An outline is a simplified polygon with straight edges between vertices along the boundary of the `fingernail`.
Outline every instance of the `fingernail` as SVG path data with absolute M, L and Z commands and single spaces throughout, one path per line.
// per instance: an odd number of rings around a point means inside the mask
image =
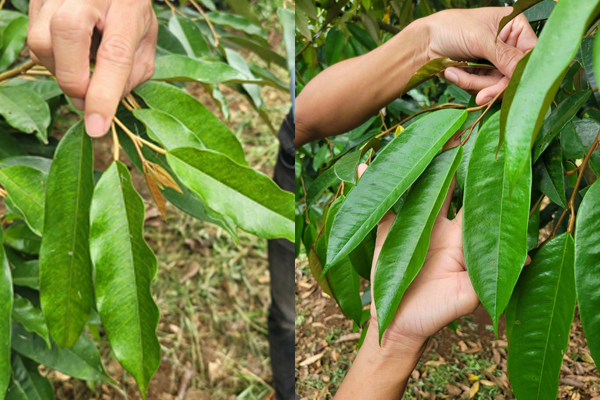
M 107 124 L 105 120 L 101 115 L 97 114 L 92 114 L 86 118 L 85 122 L 86 130 L 89 136 L 96 138 L 104 136 L 108 130 Z
M 487 103 L 493 99 L 493 97 L 491 96 L 489 96 L 483 99 L 483 103 Z
M 71 101 L 76 108 L 81 111 L 84 111 L 85 107 L 85 102 L 83 99 L 77 98 L 71 98 Z
M 446 71 L 446 78 L 452 82 L 452 83 L 457 84 L 458 80 L 458 78 L 456 74 L 454 72 L 450 71 Z

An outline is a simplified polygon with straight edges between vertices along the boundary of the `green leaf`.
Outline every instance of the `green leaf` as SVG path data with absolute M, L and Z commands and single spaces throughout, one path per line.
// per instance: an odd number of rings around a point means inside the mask
M 545 120 L 535 141 L 533 147 L 533 162 L 536 162 L 540 156 L 548 147 L 552 141 L 558 134 L 575 115 L 588 99 L 591 94 L 591 90 L 577 92 L 563 100 L 550 114 Z
M 595 40 L 594 38 L 593 57 L 593 63 L 592 61 L 593 66 L 593 70 L 594 76 L 596 76 L 600 77 L 600 39 L 599 41 L 598 36 L 597 34 Z M 597 100 L 600 95 L 596 94 L 599 91 L 596 91 L 595 94 Z M 598 87 L 596 83 L 596 88 Z
M 324 47 L 326 64 L 330 66 L 338 62 L 340 59 L 345 42 L 345 37 L 343 33 L 336 28 L 332 28 L 332 29 L 328 31 Z
M 348 22 L 346 26 L 351 35 L 364 47 L 369 51 L 373 50 L 377 47 L 377 43 L 373 39 L 369 33 L 364 30 L 356 25 L 352 23 Z
M 25 87 L 12 87 L 4 85 L 0 87 L 0 113 L 9 125 L 25 133 L 34 133 L 38 139 L 44 143 L 48 143 L 48 135 L 47 130 L 51 121 L 50 110 L 48 105 L 37 93 L 30 89 Z
M 135 92 L 143 99 L 150 108 L 162 111 L 177 119 L 193 132 L 207 148 L 220 152 L 228 156 L 238 163 L 246 165 L 243 149 L 237 137 L 230 131 L 228 127 L 197 100 L 180 89 L 166 83 L 148 82 L 136 88 Z
M 16 250 L 28 254 L 35 255 L 39 254 L 41 242 L 41 238 L 30 230 L 30 228 L 23 222 L 17 221 L 7 228 L 4 234 L 4 243 Z
M 225 51 L 227 62 L 234 68 L 249 79 L 256 79 L 252 73 L 244 58 L 237 52 L 226 48 Z M 260 93 L 260 87 L 255 84 L 242 84 L 242 87 L 251 99 L 259 113 L 265 108 L 265 106 Z
M 530 8 L 524 11 L 523 15 L 527 18 L 529 22 L 535 22 L 547 19 L 550 15 L 557 3 L 553 0 L 543 0 Z
M 510 379 L 515 396 L 522 399 L 543 400 L 556 398 L 558 393 L 558 379 L 564 355 L 568 346 L 569 334 L 575 311 L 574 243 L 570 233 L 566 232 L 546 243 L 533 258 L 532 264 L 524 268 L 518 284 L 519 295 L 515 309 L 515 321 L 512 329 L 508 361 Z
M 58 145 L 48 179 L 46 194 L 46 215 L 45 226 L 50 227 L 43 236 L 40 254 L 40 295 L 41 305 L 52 337 L 60 348 L 71 348 L 80 336 L 87 321 L 93 305 L 92 270 L 89 248 L 89 213 L 94 187 L 93 164 L 93 147 L 92 140 L 85 132 L 83 123 L 79 122 L 70 129 Z
M 274 51 L 270 48 L 268 42 L 264 41 L 264 39 L 261 41 L 240 35 L 222 35 L 221 42 L 229 47 L 240 50 L 243 49 L 249 50 L 253 52 L 269 64 L 273 63 L 283 68 L 286 68 L 287 64 L 286 58 Z
M 352 265 L 348 257 L 346 257 L 329 269 L 328 276 L 335 298 L 344 314 L 353 320 L 359 325 L 362 317 L 362 302 L 360 296 L 360 277 Z M 325 231 L 325 245 L 327 244 L 331 231 L 331 227 L 334 219 L 345 199 L 343 195 L 335 200 L 331 205 L 327 213 L 327 217 Z
M 227 0 L 228 5 L 229 4 L 236 14 L 242 15 L 254 23 L 259 24 L 260 22 L 256 15 L 254 13 L 252 4 L 247 0 Z M 217 9 L 213 4 L 213 8 L 208 7 L 213 11 Z M 211 0 L 204 0 L 207 1 L 213 1 Z
M 134 116 L 146 126 L 146 131 L 150 138 L 162 144 L 168 151 L 178 147 L 192 147 L 202 149 L 206 148 L 200 139 L 182 123 L 172 116 L 159 110 L 151 109 L 133 109 Z
M 356 150 L 345 155 L 336 162 L 333 167 L 335 174 L 341 181 L 349 182 L 356 185 L 357 175 L 357 168 L 360 162 L 361 158 L 363 154 L 361 150 Z
M 180 41 L 188 57 L 195 58 L 199 58 L 212 55 L 211 54 L 210 48 L 198 26 L 195 22 L 189 19 L 174 15 L 169 22 L 169 29 L 174 36 Z
M 497 332 L 498 321 L 509 300 L 527 256 L 527 233 L 530 202 L 531 167 L 513 190 L 511 199 L 509 195 L 508 178 L 504 162 L 504 146 L 495 158 L 496 139 L 499 135 L 500 112 L 496 112 L 486 123 L 479 132 L 472 150 L 467 173 L 464 192 L 463 243 L 466 266 L 474 288 L 484 306 L 491 316 L 495 332 Z
M 296 259 L 299 255 L 301 250 L 302 239 L 302 236 L 304 228 L 304 215 L 302 214 L 296 214 L 295 217 L 295 255 Z
M 248 77 L 229 65 L 221 62 L 216 62 L 190 58 L 186 56 L 175 54 L 161 56 L 156 59 L 155 72 L 152 79 L 162 81 L 196 81 L 202 83 L 212 84 L 227 83 L 262 83 L 257 79 Z
M 469 139 L 463 146 L 463 154 L 461 162 L 457 170 L 456 175 L 457 187 L 462 190 L 464 187 L 464 183 L 466 178 L 467 168 L 474 142 L 475 142 L 481 123 L 478 123 L 474 128 Z M 471 123 L 475 122 L 474 119 Z
M 393 139 L 377 156 L 355 186 L 349 193 L 334 222 L 327 255 L 327 268 L 340 260 L 351 252 L 364 238 L 424 170 L 444 144 L 456 131 L 467 117 L 467 111 L 451 110 L 440 110 L 418 120 Z
M 46 175 L 49 173 L 52 162 L 52 159 L 44 157 L 36 156 L 22 155 L 20 156 L 15 156 L 7 158 L 0 160 L 0 168 L 15 166 L 25 166 L 30 167 L 42 172 Z
M 4 131 L 5 130 L 0 129 L 0 160 L 16 156 L 21 156 L 26 154 L 24 150 L 20 146 L 16 139 L 11 135 Z
M 560 143 L 562 148 L 562 152 L 565 159 L 569 159 L 573 160 L 580 159 L 584 157 L 587 151 L 578 135 L 573 123 L 568 123 L 563 129 L 560 134 Z
M 376 265 L 373 286 L 374 301 L 376 305 L 379 327 L 379 342 L 393 319 L 404 293 L 420 271 L 428 251 L 431 232 L 435 221 L 446 197 L 455 172 L 462 158 L 462 147 L 458 146 L 442 153 L 434 159 L 421 176 L 413 185 L 402 208 L 392 224 L 388 235 L 383 245 Z
M 0 182 L 6 190 L 10 198 L 18 209 L 33 232 L 41 236 L 44 226 L 44 189 L 46 185 L 47 175 L 39 170 L 26 166 L 15 166 L 1 169 L 0 170 Z
M 97 308 L 112 349 L 118 361 L 135 379 L 143 397 L 147 398 L 149 381 L 156 372 L 160 364 L 161 348 L 156 334 L 159 318 L 159 311 L 151 295 L 151 284 L 157 272 L 157 261 L 156 257 L 145 241 L 143 235 L 145 212 L 144 202 L 139 194 L 134 189 L 129 171 L 126 166 L 116 160 L 103 174 L 95 189 L 90 214 L 90 241 L 91 257 L 94 267 L 94 282 Z
M 600 124 L 588 118 L 585 118 L 581 120 L 574 120 L 573 124 L 586 152 L 593 144 L 600 130 Z M 600 152 L 594 150 L 589 160 L 589 165 L 596 175 L 600 177 Z
M 294 70 L 295 60 L 295 28 L 294 11 L 280 7 L 277 12 L 280 21 L 283 27 L 283 42 L 285 46 L 286 50 L 287 60 L 287 69 L 290 73 Z M 312 38 L 308 38 L 309 40 Z
M 11 370 L 10 362 L 11 332 L 11 317 L 13 301 L 13 290 L 10 267 L 5 253 L 4 246 L 0 245 L 0 397 L 6 393 L 10 382 Z M 0 243 L 2 243 L 4 233 L 0 226 Z
M 529 219 L 528 224 L 528 241 L 527 250 L 528 252 L 538 247 L 539 241 L 540 219 L 540 208 L 538 207 L 534 212 Z
M 27 34 L 27 28 L 29 21 L 25 15 L 14 19 L 3 29 L 1 36 L 2 40 L 0 48 L 0 70 L 4 70 L 12 64 L 17 58 L 24 45 Z
M 307 190 L 306 199 L 306 203 L 307 207 L 309 207 L 316 202 L 327 189 L 338 184 L 340 180 L 335 173 L 335 168 L 330 168 L 325 171 L 315 179 Z
M 302 10 L 298 9 L 295 12 L 295 26 L 302 35 L 308 40 L 312 40 L 312 35 L 310 29 L 308 25 L 309 21 L 305 13 Z
M 309 16 L 313 19 L 317 20 L 317 14 L 315 4 L 313 0 L 300 0 L 296 1 L 296 7 L 303 11 Z
M 596 14 L 597 7 L 600 1 L 575 0 L 558 3 L 555 10 L 547 21 L 535 48 L 531 51 L 531 55 L 524 70 L 508 113 L 506 124 L 505 138 L 506 142 L 505 159 L 510 188 L 513 188 L 530 163 L 530 151 L 547 110 L 555 95 L 571 61 L 575 55 L 577 48 L 582 36 L 590 21 Z
M 159 24 L 158 29 L 158 35 L 157 42 L 156 55 L 159 56 L 170 54 L 176 54 L 187 55 L 186 50 L 183 45 L 171 31 L 163 24 Z
M 531 55 L 530 51 L 518 62 L 503 96 L 503 99 L 501 107 L 500 126 L 500 136 L 496 153 L 500 151 L 501 146 L 503 145 L 506 131 L 506 125 L 509 111 L 521 79 L 522 75 Z
M 523 12 L 541 2 L 543 0 L 518 0 L 513 6 L 512 12 L 508 15 L 502 18 L 497 31 L 498 36 L 506 24 Z
M 27 260 L 14 250 L 7 248 L 6 250 L 6 254 L 10 263 L 13 267 L 12 274 L 13 284 L 19 286 L 29 287 L 35 290 L 39 290 L 39 263 L 37 259 Z
M 85 335 L 81 336 L 72 348 L 68 349 L 60 349 L 53 341 L 50 350 L 43 339 L 36 334 L 28 332 L 22 325 L 14 323 L 12 326 L 12 332 L 13 336 L 12 347 L 15 351 L 45 366 L 56 370 L 66 375 L 79 379 L 91 381 L 96 381 L 113 382 L 104 369 L 99 352 L 91 340 Z
M 293 194 L 282 190 L 269 178 L 263 174 L 248 167 L 236 163 L 228 157 L 213 151 L 188 148 L 176 149 L 168 153 L 167 158 L 172 168 L 185 185 L 198 194 L 212 209 L 229 217 L 242 229 L 263 238 L 286 238 L 291 241 L 295 241 L 294 218 L 294 207 Z
M 13 352 L 12 365 L 14 382 L 25 395 L 27 400 L 54 400 L 54 389 L 50 381 L 39 373 L 38 368 L 38 364 L 31 360 Z
M 363 278 L 370 281 L 371 279 L 371 271 L 374 255 L 375 239 L 373 235 L 367 235 L 365 238 L 348 256 L 352 265 L 359 275 Z
M 598 366 L 600 362 L 600 338 L 597 334 L 600 330 L 600 317 L 598 313 L 598 308 L 600 304 L 600 293 L 598 289 L 598 283 L 600 267 L 600 232 L 598 228 L 598 219 L 600 215 L 600 184 L 597 180 L 588 190 L 579 208 L 575 232 L 575 280 L 580 314 L 585 334 L 591 354 Z
M 313 276 L 316 280 L 322 290 L 331 297 L 335 298 L 332 290 L 328 280 L 329 276 L 327 272 L 326 276 L 322 276 L 323 268 L 320 260 L 315 250 L 309 247 L 309 253 L 308 260 L 310 269 Z
M 249 35 L 256 35 L 265 39 L 269 39 L 262 27 L 253 23 L 246 18 L 240 15 L 221 12 L 211 12 L 207 14 L 208 18 L 213 24 L 231 28 L 235 30 L 243 32 Z
M 581 60 L 588 80 L 590 89 L 596 89 L 598 88 L 598 81 L 596 77 L 600 75 L 596 75 L 596 69 L 594 60 L 595 56 L 594 52 L 595 50 L 594 46 L 595 39 L 592 37 L 588 37 L 582 39 L 579 50 L 581 56 Z M 600 93 L 596 90 L 594 94 L 596 102 L 600 102 Z
M 51 348 L 49 333 L 42 311 L 34 307 L 32 303 L 27 299 L 15 294 L 12 313 L 12 318 L 14 322 L 21 323 L 26 330 L 38 334 L 47 344 L 48 348 Z
M 52 99 L 62 95 L 63 93 L 55 79 L 41 79 L 34 81 L 21 78 L 15 78 L 3 84 L 7 86 L 22 87 L 26 87 L 32 90 L 38 94 L 44 101 L 48 101 Z
M 534 164 L 533 171 L 533 180 L 534 186 L 548 197 L 552 201 L 559 205 L 563 208 L 567 208 L 567 204 L 564 185 L 564 171 L 562 161 L 562 152 L 558 140 L 553 140 L 547 151 L 543 153 L 541 159 Z

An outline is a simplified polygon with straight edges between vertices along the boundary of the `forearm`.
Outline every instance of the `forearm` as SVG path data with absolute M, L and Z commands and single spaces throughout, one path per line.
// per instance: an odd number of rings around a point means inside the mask
M 428 61 L 428 31 L 427 24 L 418 19 L 383 45 L 365 55 L 340 62 L 326 69 L 311 81 L 298 96 L 296 106 L 296 144 L 297 148 L 311 141 L 347 132 L 361 124 L 399 96 L 414 73 Z
M 382 347 L 379 347 L 377 329 L 370 330 L 350 370 L 333 400 L 352 400 L 356 399 L 367 400 L 400 400 L 404 391 L 408 380 L 425 348 L 425 342 L 385 343 L 385 339 Z

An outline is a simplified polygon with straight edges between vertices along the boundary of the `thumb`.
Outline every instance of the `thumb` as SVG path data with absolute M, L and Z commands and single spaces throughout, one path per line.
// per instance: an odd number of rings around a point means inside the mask
M 518 62 L 522 59 L 525 54 L 516 48 L 498 40 L 491 49 L 491 51 L 487 58 L 491 61 L 502 74 L 509 78 L 511 77 Z

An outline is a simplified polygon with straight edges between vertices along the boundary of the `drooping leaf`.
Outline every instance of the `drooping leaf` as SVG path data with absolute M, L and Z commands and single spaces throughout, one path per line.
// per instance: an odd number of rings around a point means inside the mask
M 47 175 L 39 170 L 26 166 L 14 166 L 0 169 L 0 182 L 4 187 L 13 203 L 18 208 L 24 219 L 33 232 L 41 236 L 44 226 L 44 190 L 46 185 Z
M 474 128 L 469 139 L 463 146 L 463 154 L 461 162 L 456 172 L 456 179 L 457 187 L 462 190 L 464 188 L 464 184 L 466 177 L 468 163 L 470 158 L 472 149 L 480 127 L 482 123 L 478 123 Z
M 11 272 L 4 248 L 1 244 L 3 240 L 3 230 L 0 226 L 0 396 L 4 396 L 10 383 L 11 369 L 10 361 L 11 347 L 11 318 L 13 299 L 13 290 Z
M 599 41 L 598 36 L 597 34 L 595 40 L 594 38 L 593 57 L 593 68 L 594 76 L 596 76 L 600 77 L 600 39 Z M 598 96 L 595 92 L 596 99 L 598 100 Z
M 528 241 L 527 250 L 528 252 L 538 247 L 539 241 L 540 219 L 540 211 L 539 206 L 534 212 L 529 219 L 528 226 Z
M 210 48 L 198 26 L 198 25 L 191 20 L 177 15 L 173 15 L 169 22 L 169 29 L 174 36 L 180 41 L 188 57 L 199 58 L 211 55 Z
M 198 194 L 210 208 L 231 218 L 241 229 L 265 238 L 279 238 L 283 237 L 295 241 L 293 194 L 282 190 L 269 178 L 260 172 L 239 164 L 224 155 L 208 150 L 201 150 L 187 147 L 176 149 L 168 153 L 167 158 L 172 168 L 185 185 Z
M 296 2 L 296 6 L 300 9 L 304 11 L 307 15 L 313 19 L 317 19 L 317 14 L 315 4 L 313 0 L 299 0 Z
M 13 321 L 16 322 L 21 323 L 26 330 L 38 334 L 47 344 L 49 349 L 51 346 L 48 329 L 41 310 L 37 309 L 29 300 L 16 294 L 15 294 L 13 306 L 12 317 Z
M 323 193 L 330 187 L 337 185 L 341 180 L 336 176 L 334 168 L 330 168 L 323 172 L 310 186 L 307 190 L 306 199 L 306 204 L 309 208 L 314 202 L 318 200 Z
M 360 277 L 352 265 L 349 258 L 347 256 L 329 269 L 328 276 L 335 298 L 344 313 L 359 325 L 362 317 L 362 304 L 360 296 Z M 339 196 L 331 205 L 327 213 L 327 218 L 325 230 L 325 245 L 327 245 L 328 239 L 331 233 L 331 227 L 334 219 L 345 199 L 345 196 Z
M 331 297 L 334 297 L 331 287 L 328 280 L 328 275 L 322 277 L 322 272 L 323 270 L 321 262 L 315 251 L 311 248 L 309 248 L 309 255 L 308 259 L 311 272 L 313 276 L 316 280 L 322 290 Z
M 562 162 L 562 151 L 558 140 L 553 140 L 547 151 L 543 153 L 541 158 L 534 164 L 533 171 L 533 180 L 534 186 L 547 196 L 552 201 L 558 204 L 563 208 L 567 208 L 567 203 L 565 195 L 564 180 L 564 170 Z
M 594 89 L 598 87 L 598 79 L 596 73 L 596 69 L 594 59 L 595 59 L 594 52 L 595 51 L 594 46 L 595 38 L 591 37 L 587 37 L 582 39 L 579 50 L 580 52 L 582 64 L 585 70 L 585 74 L 589 83 L 589 88 Z M 594 95 L 597 103 L 600 101 L 600 95 L 596 89 Z
M 505 160 L 510 187 L 513 188 L 530 163 L 530 151 L 549 106 L 555 95 L 571 61 L 575 54 L 581 38 L 591 19 L 596 15 L 596 11 L 599 1 L 575 0 L 577 1 L 559 2 L 548 20 L 526 65 L 512 102 L 506 123 L 505 139 L 506 143 Z
M 498 321 L 509 300 L 527 256 L 527 233 L 530 202 L 531 166 L 514 189 L 511 198 L 509 194 L 509 184 L 504 162 L 504 146 L 500 149 L 496 161 L 495 150 L 499 131 L 500 113 L 496 112 L 480 130 L 473 146 L 467 172 L 464 191 L 463 243 L 466 266 L 474 288 L 484 306 L 491 316 L 495 331 L 497 332 Z
M 500 151 L 501 146 L 503 145 L 506 131 L 506 125 L 509 111 L 521 79 L 522 75 L 531 55 L 530 51 L 518 62 L 504 94 L 501 107 L 500 126 L 500 136 L 496 153 Z
M 518 0 L 513 6 L 512 12 L 508 15 L 502 18 L 498 28 L 497 34 L 498 36 L 504 27 L 509 22 L 521 13 L 537 4 L 543 0 Z
M 452 110 L 440 110 L 416 121 L 390 142 L 378 155 L 347 197 L 334 221 L 328 251 L 326 269 L 350 253 L 364 238 L 384 215 L 424 170 L 446 141 L 452 136 L 467 117 L 466 111 Z
M 255 37 L 251 38 L 247 36 L 228 34 L 222 36 L 221 41 L 229 47 L 239 50 L 249 50 L 253 52 L 265 61 L 270 64 L 272 63 L 286 69 L 287 59 L 271 49 L 269 43 L 263 39 L 259 40 Z
M 4 243 L 16 250 L 26 254 L 35 255 L 39 254 L 41 242 L 41 238 L 30 230 L 30 228 L 23 221 L 17 221 L 5 230 L 4 235 Z
M 48 143 L 48 135 L 47 130 L 51 121 L 50 110 L 48 105 L 39 95 L 29 88 L 23 87 L 12 87 L 4 85 L 0 87 L 0 113 L 6 120 L 8 124 L 22 132 L 27 133 L 34 133 L 38 139 L 44 143 Z
M 13 376 L 14 382 L 25 395 L 27 400 L 54 400 L 54 389 L 50 381 L 39 373 L 38 369 L 39 365 L 33 361 L 19 354 L 13 353 L 12 362 Z
M 25 259 L 21 254 L 10 248 L 6 248 L 6 254 L 9 261 L 13 268 L 12 273 L 13 285 L 28 287 L 39 291 L 39 263 L 37 259 L 29 260 Z
M 568 123 L 563 129 L 560 134 L 560 142 L 564 158 L 573 160 L 583 158 L 588 150 L 584 146 L 577 132 L 573 123 Z
M 87 321 L 93 305 L 92 268 L 89 252 L 89 213 L 94 187 L 93 164 L 93 146 L 91 138 L 85 132 L 83 123 L 79 122 L 71 128 L 63 138 L 58 146 L 50 172 L 46 192 L 46 215 L 45 224 L 48 228 L 43 237 L 40 253 L 40 300 L 49 330 L 55 342 L 62 348 L 72 347 L 80 336 Z
M 462 158 L 462 147 L 458 146 L 442 153 L 435 158 L 412 187 L 403 206 L 393 223 L 381 250 L 375 269 L 375 274 L 373 284 L 374 301 L 376 306 L 379 326 L 379 341 L 392 321 L 404 293 L 421 269 L 428 251 L 431 232 L 435 221 L 446 197 L 455 172 Z
M 598 333 L 600 329 L 600 320 L 598 312 L 598 307 L 600 303 L 600 294 L 598 290 L 598 272 L 600 268 L 600 230 L 598 230 L 598 219 L 600 215 L 600 184 L 597 180 L 588 190 L 579 208 L 575 232 L 575 280 L 580 314 L 585 334 L 591 354 L 597 365 L 600 361 L 600 341 Z
M 185 55 L 187 54 L 186 50 L 182 44 L 176 36 L 170 31 L 168 27 L 160 23 L 158 29 L 158 34 L 156 52 L 157 56 L 165 55 L 170 54 L 176 54 Z
M 145 209 L 142 197 L 135 191 L 127 166 L 116 160 L 103 174 L 95 189 L 90 214 L 90 241 L 91 257 L 94 267 L 94 284 L 97 308 L 112 349 L 118 361 L 135 379 L 143 397 L 147 398 L 149 381 L 158 369 L 161 357 L 161 348 L 156 334 L 159 318 L 159 311 L 151 295 L 150 288 L 157 271 L 157 261 L 156 257 L 145 241 L 143 235 Z
M 533 147 L 533 162 L 536 162 L 540 156 L 548 147 L 552 141 L 558 134 L 575 115 L 591 95 L 591 90 L 577 92 L 563 100 L 550 114 L 545 120 L 535 141 Z
M 371 281 L 371 271 L 374 255 L 375 240 L 373 235 L 369 234 L 365 238 L 348 256 L 353 267 L 362 278 Z
M 4 70 L 12 64 L 16 60 L 21 49 L 23 48 L 27 33 L 27 28 L 29 21 L 27 17 L 21 14 L 21 16 L 12 20 L 2 31 L 0 37 L 2 39 L 0 49 L 0 70 Z
M 211 12 L 206 15 L 213 24 L 231 28 L 245 33 L 249 35 L 257 35 L 267 40 L 267 36 L 262 27 L 252 22 L 246 18 L 240 15 L 222 12 Z
M 73 347 L 69 349 L 60 349 L 53 341 L 51 349 L 48 348 L 44 340 L 36 334 L 28 332 L 22 325 L 15 323 L 12 326 L 12 332 L 13 336 L 12 347 L 15 351 L 22 355 L 48 367 L 56 370 L 66 375 L 83 380 L 94 381 L 112 382 L 112 379 L 108 375 L 104 369 L 99 352 L 93 343 L 86 335 L 82 335 L 77 341 Z
M 540 400 L 556 398 L 558 393 L 558 379 L 564 355 L 568 346 L 569 334 L 575 311 L 574 243 L 570 233 L 567 232 L 554 238 L 545 244 L 534 257 L 531 265 L 525 267 L 518 283 L 519 296 L 515 308 L 514 324 L 511 329 L 508 363 L 509 374 L 513 390 L 517 398 Z
M 177 88 L 165 83 L 153 82 L 148 82 L 136 88 L 135 92 L 143 99 L 150 108 L 162 111 L 177 119 L 196 135 L 207 148 L 220 152 L 228 156 L 238 163 L 246 165 L 243 149 L 238 139 L 228 127 L 197 100 L 188 94 Z

